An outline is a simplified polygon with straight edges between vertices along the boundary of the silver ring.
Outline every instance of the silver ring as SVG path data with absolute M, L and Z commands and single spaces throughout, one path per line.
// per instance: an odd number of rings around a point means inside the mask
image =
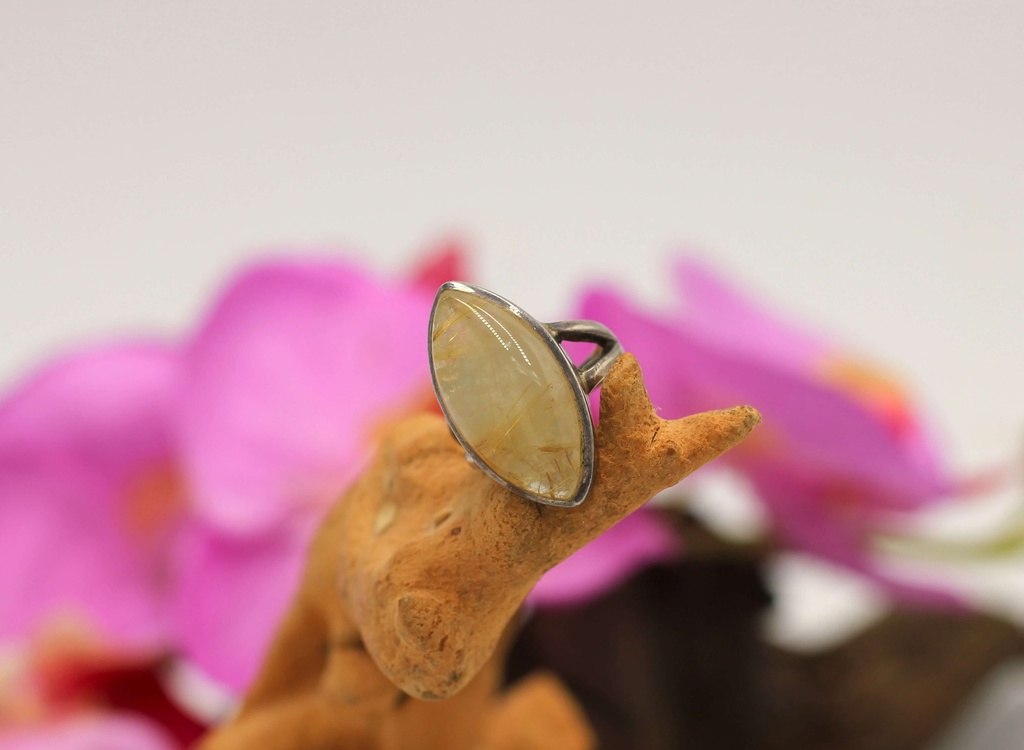
M 542 324 L 500 295 L 472 285 L 449 280 L 439 288 L 430 315 L 428 352 L 434 391 L 451 430 L 472 461 L 495 480 L 524 498 L 548 505 L 573 508 L 584 500 L 593 481 L 595 441 L 587 394 L 600 384 L 623 349 L 613 334 L 600 323 L 576 320 Z M 577 368 L 562 347 L 563 340 L 593 343 L 598 348 Z

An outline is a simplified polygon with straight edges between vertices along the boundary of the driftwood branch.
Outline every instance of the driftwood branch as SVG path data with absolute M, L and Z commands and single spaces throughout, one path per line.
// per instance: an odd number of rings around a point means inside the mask
M 741 407 L 674 420 L 659 419 L 649 401 L 636 360 L 627 353 L 616 362 L 603 387 L 594 485 L 585 503 L 573 509 L 543 507 L 506 491 L 469 463 L 440 417 L 424 415 L 399 423 L 382 443 L 373 462 L 326 518 L 313 543 L 303 583 L 237 719 L 207 740 L 205 750 L 240 748 L 461 748 L 482 750 L 517 747 L 588 748 L 594 740 L 574 701 L 555 679 L 538 676 L 503 694 L 498 693 L 504 649 L 500 644 L 522 602 L 542 574 L 665 489 L 741 441 L 761 419 L 753 408 Z

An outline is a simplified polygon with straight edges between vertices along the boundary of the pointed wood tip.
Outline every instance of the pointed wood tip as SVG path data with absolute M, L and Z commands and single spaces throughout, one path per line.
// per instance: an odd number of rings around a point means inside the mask
M 659 437 L 682 439 L 696 447 L 701 446 L 723 452 L 736 445 L 749 435 L 762 421 L 761 414 L 753 407 L 742 405 L 724 409 L 697 413 L 681 419 L 671 420 L 661 420 L 663 429 L 659 433 Z
M 748 405 L 741 405 L 716 412 L 722 416 L 724 420 L 734 425 L 737 432 L 741 439 L 751 432 L 756 426 L 760 424 L 763 420 L 762 416 L 758 410 Z
M 745 439 L 761 421 L 761 413 L 749 406 L 738 406 L 727 409 L 700 413 L 676 420 L 661 420 L 652 445 L 654 455 L 661 458 L 657 463 L 664 473 L 662 482 L 666 487 L 677 482 L 701 466 L 729 451 Z

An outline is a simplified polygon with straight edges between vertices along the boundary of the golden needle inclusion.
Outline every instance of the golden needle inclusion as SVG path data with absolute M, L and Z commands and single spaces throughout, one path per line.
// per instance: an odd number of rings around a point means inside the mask
M 443 290 L 436 303 L 431 334 L 431 349 L 439 398 L 463 438 L 494 473 L 510 483 L 536 495 L 558 501 L 569 501 L 576 495 L 584 478 L 582 462 L 584 432 L 575 392 L 561 364 L 529 324 L 493 301 L 458 289 Z

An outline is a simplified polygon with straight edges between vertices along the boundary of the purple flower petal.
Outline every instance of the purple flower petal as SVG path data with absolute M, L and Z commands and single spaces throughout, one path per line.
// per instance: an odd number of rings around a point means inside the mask
M 273 635 L 298 586 L 309 540 L 313 530 L 313 518 L 304 523 L 292 522 L 283 528 L 260 536 L 250 535 L 243 538 L 231 538 L 212 529 L 194 525 L 183 536 L 176 563 L 178 574 L 175 620 L 181 652 L 208 675 L 230 689 L 240 693 L 254 677 Z
M 140 468 L 168 463 L 170 452 L 170 415 L 173 404 L 172 397 L 179 366 L 178 351 L 169 345 L 155 342 L 131 342 L 96 347 L 71 354 L 52 363 L 26 381 L 0 404 L 0 451 L 28 454 L 36 450 L 59 452 L 83 465 L 88 465 L 115 483 L 129 482 L 136 478 Z
M 865 538 L 871 529 L 861 511 L 861 498 L 849 497 L 843 502 L 829 502 L 832 489 L 813 485 L 812 481 L 778 465 L 749 467 L 747 473 L 772 516 L 776 531 L 780 538 L 790 546 L 861 574 L 905 604 L 958 609 L 965 606 L 964 600 L 952 592 L 914 581 L 905 581 L 877 565 L 865 550 Z
M 729 285 L 706 265 L 692 258 L 685 258 L 676 262 L 673 269 L 676 287 L 680 295 L 680 305 L 674 317 L 685 322 L 688 331 L 720 348 L 738 350 L 748 356 L 762 359 L 790 369 L 806 372 L 813 360 L 826 350 L 824 343 L 790 325 L 783 322 Z
M 932 501 L 951 487 L 949 478 L 893 437 L 878 418 L 847 392 L 819 382 L 812 377 L 735 349 L 722 349 L 694 334 L 683 323 L 669 322 L 639 310 L 609 290 L 593 290 L 584 297 L 581 316 L 600 320 L 614 330 L 626 349 L 638 355 L 653 402 L 663 410 L 662 416 L 675 417 L 708 409 L 723 408 L 739 403 L 751 403 L 763 413 L 765 422 L 749 443 L 725 458 L 736 462 L 753 449 L 776 452 L 783 459 L 798 459 L 805 469 L 868 485 L 874 490 L 866 496 L 881 508 L 914 508 Z
M 866 550 L 870 531 L 892 521 L 893 512 L 908 512 L 939 501 L 956 487 L 931 439 L 896 388 L 879 388 L 858 369 L 829 371 L 844 362 L 827 345 L 764 312 L 698 263 L 682 262 L 677 269 L 677 282 L 687 296 L 681 312 L 665 316 L 643 311 L 612 290 L 597 287 L 584 296 L 580 317 L 598 319 L 615 331 L 626 350 L 638 355 L 652 400 L 667 418 L 749 402 L 763 413 L 765 423 L 747 441 L 721 459 L 747 474 L 771 513 L 779 535 L 790 544 L 864 574 L 904 598 L 930 604 L 952 604 L 951 595 L 895 579 L 875 565 Z
M 105 477 L 56 457 L 23 467 L 0 458 L 0 528 L 4 528 L 4 543 L 0 548 L 0 639 L 20 639 L 53 617 L 68 618 L 126 647 L 148 647 L 158 645 L 165 633 L 159 572 L 150 567 L 146 556 L 129 537 L 117 512 L 119 498 Z
M 545 574 L 531 592 L 528 602 L 541 607 L 570 606 L 595 597 L 612 589 L 640 570 L 651 565 L 678 559 L 683 551 L 679 537 L 656 511 L 642 508 L 629 516 Z
M 0 405 L 0 528 L 4 528 L 4 543 L 0 548 L 0 638 L 21 638 L 50 617 L 63 616 L 82 621 L 82 625 L 132 648 L 153 646 L 165 636 L 162 601 L 163 571 L 159 557 L 168 530 L 153 521 L 170 521 L 174 515 L 160 502 L 176 500 L 151 479 L 161 475 L 169 461 L 168 412 L 177 364 L 175 353 L 163 346 L 130 344 L 99 348 L 67 357 L 47 367 Z
M 323 507 L 340 494 L 368 455 L 379 420 L 429 391 L 424 332 L 432 296 L 416 286 L 384 282 L 338 260 L 269 263 L 249 270 L 234 282 L 214 307 L 190 348 L 183 392 L 181 427 L 183 455 L 198 514 L 209 522 L 231 533 L 263 533 L 292 515 Z
M 8 730 L 0 735 L 0 750 L 177 750 L 175 743 L 157 726 L 142 719 L 122 714 L 97 714 L 78 717 L 36 727 Z

